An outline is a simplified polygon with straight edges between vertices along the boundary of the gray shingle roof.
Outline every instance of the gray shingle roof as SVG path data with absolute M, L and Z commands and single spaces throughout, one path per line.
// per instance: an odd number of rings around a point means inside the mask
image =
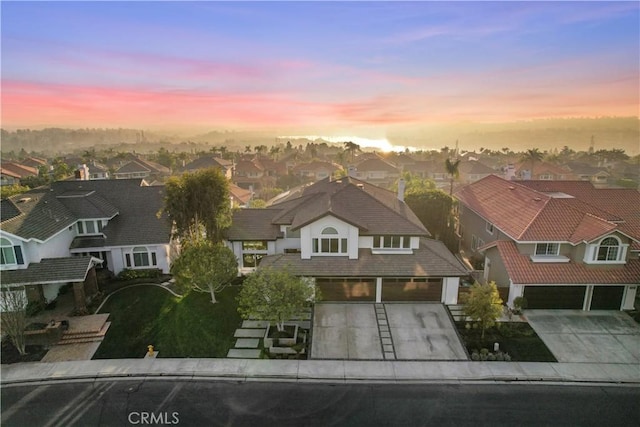
M 282 211 L 275 209 L 242 209 L 237 211 L 233 215 L 233 221 L 231 226 L 225 233 L 228 240 L 240 241 L 247 240 L 275 240 L 282 236 L 279 226 L 273 223 L 273 218 Z
M 359 228 L 361 235 L 396 235 L 401 234 L 419 236 L 429 236 L 430 234 L 409 207 L 398 199 L 395 193 L 350 177 L 346 177 L 339 180 L 325 179 L 305 188 L 302 196 L 269 206 L 261 211 L 273 212 L 260 214 L 246 213 L 242 210 L 234 213 L 232 225 L 227 234 L 228 240 L 247 240 L 252 235 L 271 236 L 271 241 L 278 236 L 274 233 L 274 225 L 290 225 L 295 230 L 327 215 L 331 215 Z
M 2 285 L 20 285 L 37 284 L 56 283 L 79 282 L 84 281 L 89 270 L 93 266 L 96 259 L 90 256 L 82 256 L 78 257 L 52 258 L 43 259 L 38 263 L 30 263 L 28 269 L 11 270 L 2 272 Z
M 79 249 L 100 248 L 104 247 L 106 239 L 101 236 L 79 236 L 75 237 L 71 244 L 69 249 L 73 250 L 74 249 Z
M 152 244 L 167 244 L 170 240 L 171 229 L 166 217 L 157 218 L 157 214 L 164 205 L 164 186 L 141 186 L 142 179 L 127 180 L 63 181 L 52 183 L 50 188 L 41 188 L 9 198 L 15 207 L 20 211 L 19 215 L 3 220 L 1 226 L 2 230 L 25 239 L 46 240 L 55 234 L 72 225 L 79 219 L 90 218 L 108 218 L 118 213 L 103 230 L 106 237 L 105 246 L 126 246 Z M 64 195 L 89 195 L 85 197 L 60 198 L 55 196 Z M 3 201 L 3 208 L 10 205 Z
M 299 253 L 271 255 L 263 258 L 260 265 L 261 268 L 270 267 L 279 269 L 286 268 L 293 274 L 301 276 L 322 277 L 336 276 L 347 277 L 456 277 L 468 275 L 469 271 L 450 253 L 442 242 L 430 239 L 423 238 L 420 243 L 420 247 L 411 254 L 396 254 L 392 255 L 372 254 L 370 249 L 359 249 L 359 259 L 350 259 L 346 257 L 313 257 L 309 259 L 301 259 Z

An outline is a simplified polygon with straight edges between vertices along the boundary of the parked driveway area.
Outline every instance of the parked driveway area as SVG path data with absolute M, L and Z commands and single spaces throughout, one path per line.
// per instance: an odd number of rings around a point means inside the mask
M 317 303 L 314 308 L 312 349 L 311 358 L 321 359 L 376 360 L 467 360 L 467 356 L 450 317 L 442 304 L 432 303 Z
M 618 311 L 547 310 L 526 310 L 525 315 L 531 326 L 553 354 L 559 362 L 623 363 L 632 364 L 640 363 L 640 326 L 626 313 Z

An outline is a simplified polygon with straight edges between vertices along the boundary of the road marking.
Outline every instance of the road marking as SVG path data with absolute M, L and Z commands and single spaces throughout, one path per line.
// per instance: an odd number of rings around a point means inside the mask
M 29 402 L 34 399 L 40 394 L 48 390 L 51 386 L 41 386 L 31 391 L 18 401 L 7 409 L 2 411 L 2 420 L 5 424 L 17 411 L 21 410 L 28 405 Z

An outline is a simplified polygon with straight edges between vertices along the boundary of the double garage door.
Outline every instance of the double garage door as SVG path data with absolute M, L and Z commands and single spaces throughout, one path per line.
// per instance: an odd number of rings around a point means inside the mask
M 381 298 L 382 302 L 399 301 L 421 301 L 440 302 L 442 295 L 442 279 L 424 279 L 418 278 L 410 279 L 391 279 L 383 278 L 382 283 L 382 291 Z M 336 301 L 371 302 L 376 300 L 376 278 L 316 278 L 316 285 L 323 301 Z
M 586 290 L 586 286 L 530 286 L 525 288 L 524 295 L 527 301 L 527 307 L 531 309 L 582 309 L 583 307 Z M 622 299 L 624 292 L 624 286 L 595 286 L 593 292 L 590 310 L 620 310 Z

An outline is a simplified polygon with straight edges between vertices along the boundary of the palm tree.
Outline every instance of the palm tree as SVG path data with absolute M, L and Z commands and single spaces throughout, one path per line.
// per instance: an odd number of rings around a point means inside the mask
M 452 162 L 448 157 L 445 161 L 445 167 L 450 177 L 450 197 L 452 194 L 454 180 L 459 176 L 459 167 L 460 159 L 458 159 L 454 162 Z
M 540 162 L 543 158 L 543 153 L 537 148 L 532 148 L 534 149 L 529 149 L 524 152 L 522 156 L 522 161 L 526 163 L 527 162 L 531 162 L 531 179 L 534 179 L 535 175 L 534 174 L 534 165 L 536 161 Z

